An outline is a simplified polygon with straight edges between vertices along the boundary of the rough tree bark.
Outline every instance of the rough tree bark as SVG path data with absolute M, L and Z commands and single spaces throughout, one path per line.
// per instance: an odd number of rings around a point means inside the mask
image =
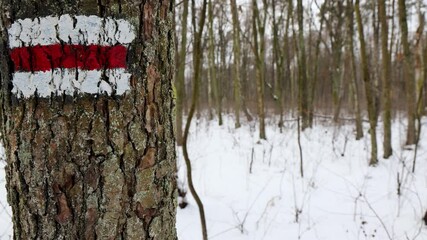
M 7 157 L 7 182 L 8 200 L 13 209 L 14 239 L 177 239 L 174 223 L 176 208 L 175 157 L 172 113 L 172 95 L 171 80 L 173 75 L 174 59 L 172 16 L 174 1 L 137 1 L 53 0 L 38 1 L 26 0 L 0 0 L 0 42 L 1 116 L 1 130 Z M 69 13 L 75 24 L 79 21 L 76 16 L 99 16 L 105 24 L 108 19 L 124 19 L 134 26 L 135 40 L 129 44 L 126 60 L 127 71 L 132 74 L 128 83 L 130 89 L 122 95 L 114 94 L 117 89 L 110 94 L 71 93 L 67 95 L 54 92 L 43 98 L 39 87 L 33 96 L 22 98 L 12 92 L 13 71 L 18 71 L 7 54 L 10 47 L 7 29 L 18 19 L 36 19 L 48 16 L 58 16 Z M 90 61 L 89 57 L 82 57 L 81 61 Z M 121 38 L 117 28 L 115 38 Z M 106 75 L 100 77 L 108 82 Z M 62 41 L 59 46 L 65 48 Z

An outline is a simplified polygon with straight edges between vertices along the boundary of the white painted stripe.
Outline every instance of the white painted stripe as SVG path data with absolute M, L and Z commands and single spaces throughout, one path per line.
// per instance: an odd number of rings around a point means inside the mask
M 19 98 L 28 98 L 37 94 L 40 97 L 50 97 L 51 94 L 58 95 L 72 95 L 81 93 L 94 94 L 105 94 L 109 96 L 114 95 L 122 95 L 128 90 L 130 90 L 129 79 L 130 81 L 131 74 L 127 73 L 125 69 L 120 68 L 116 69 L 94 70 L 58 69 L 54 69 L 53 71 L 26 72 L 14 72 L 12 81 L 13 85 L 12 93 L 16 95 Z
M 9 39 L 9 48 L 37 46 L 38 45 L 51 45 L 64 43 L 67 44 L 93 45 L 111 46 L 117 44 L 121 44 L 125 45 L 131 43 L 135 38 L 135 28 L 127 21 L 122 19 L 102 18 L 93 15 L 89 16 L 80 15 L 76 16 L 66 14 L 59 17 L 55 16 L 50 16 L 31 19 L 29 18 L 16 20 L 8 29 Z

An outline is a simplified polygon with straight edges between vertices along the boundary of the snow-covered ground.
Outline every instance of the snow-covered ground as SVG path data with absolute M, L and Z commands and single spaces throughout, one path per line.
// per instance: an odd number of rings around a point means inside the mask
M 230 240 L 255 239 L 275 240 L 288 239 L 327 240 L 364 239 L 423 240 L 427 239 L 427 228 L 421 220 L 427 208 L 427 132 L 423 131 L 417 159 L 417 167 L 414 175 L 411 171 L 414 151 L 404 146 L 405 134 L 405 122 L 397 118 L 393 124 L 393 155 L 388 161 L 381 158 L 381 148 L 382 131 L 379 125 L 379 163 L 377 167 L 368 167 L 370 143 L 366 124 L 365 129 L 365 138 L 359 141 L 354 141 L 354 126 L 349 124 L 337 126 L 324 122 L 316 122 L 314 129 L 308 129 L 301 134 L 301 140 L 304 165 L 304 179 L 300 175 L 300 156 L 297 140 L 296 121 L 289 121 L 281 133 L 272 121 L 267 129 L 268 141 L 259 141 L 256 122 L 247 123 L 241 128 L 235 131 L 233 121 L 229 116 L 222 127 L 217 126 L 217 122 L 201 120 L 193 123 L 189 142 L 190 156 L 193 163 L 193 178 L 206 209 L 209 239 Z M 178 209 L 177 227 L 180 240 L 201 240 L 199 215 L 197 207 L 189 192 L 187 198 L 190 204 L 184 209 Z M 4 171 L 0 171 L 0 239 L 8 239 L 12 232 L 10 212 L 6 201 Z M 179 184 L 185 186 L 185 169 L 181 149 L 178 149 Z M 427 119 L 424 119 L 423 129 L 427 130 Z M 3 170 L 4 164 L 0 160 L 0 166 Z M 399 187 L 401 195 L 397 195 Z
M 292 239 L 325 240 L 364 239 L 423 240 L 427 239 L 427 228 L 422 221 L 427 205 L 427 133 L 423 132 L 419 149 L 415 174 L 411 173 L 414 150 L 404 150 L 405 132 L 405 123 L 396 119 L 393 124 L 393 156 L 387 160 L 381 159 L 382 147 L 380 146 L 378 167 L 368 167 L 370 144 L 367 129 L 363 139 L 355 142 L 353 125 L 335 126 L 331 124 L 318 122 L 314 128 L 302 132 L 301 139 L 304 165 L 304 179 L 300 175 L 300 155 L 297 140 L 296 122 L 288 122 L 282 133 L 271 123 L 267 130 L 267 141 L 259 141 L 254 122 L 235 131 L 231 118 L 222 127 L 217 126 L 216 122 L 202 121 L 193 125 L 189 142 L 190 153 L 194 171 L 193 179 L 205 206 L 209 239 L 241 240 L 246 239 L 267 240 Z M 197 207 L 188 192 L 187 197 L 190 203 L 187 208 L 178 210 L 177 228 L 181 240 L 201 240 L 200 224 Z M 181 186 L 185 182 L 185 166 L 179 150 L 179 177 Z M 379 125 L 379 146 L 382 142 L 382 131 Z M 427 120 L 422 127 L 427 130 Z M 397 195 L 399 183 L 401 195 Z
M 0 239 L 2 240 L 11 239 L 12 233 L 12 211 L 10 207 L 7 202 L 6 188 L 6 181 L 4 168 L 5 166 L 4 152 L 4 148 L 0 145 Z

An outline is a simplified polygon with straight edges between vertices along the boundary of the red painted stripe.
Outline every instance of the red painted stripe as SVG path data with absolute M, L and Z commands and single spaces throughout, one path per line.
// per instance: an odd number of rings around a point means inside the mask
M 13 48 L 10 52 L 10 56 L 15 66 L 15 71 L 48 71 L 55 68 L 77 68 L 87 70 L 114 69 L 115 68 L 126 68 L 127 48 L 121 45 L 111 46 L 105 46 L 91 45 L 87 46 L 81 45 L 62 45 L 59 44 L 55 45 Z

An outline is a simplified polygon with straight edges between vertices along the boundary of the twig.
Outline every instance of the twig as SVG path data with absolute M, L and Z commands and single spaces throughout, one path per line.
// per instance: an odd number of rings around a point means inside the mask
M 252 174 L 252 169 L 254 158 L 254 149 L 252 146 L 251 161 L 250 162 L 249 173 Z
M 375 215 L 376 217 L 379 221 L 383 227 L 387 235 L 390 240 L 393 240 L 385 224 L 372 206 L 369 202 L 365 196 L 363 196 L 363 198 L 367 205 L 370 209 Z

